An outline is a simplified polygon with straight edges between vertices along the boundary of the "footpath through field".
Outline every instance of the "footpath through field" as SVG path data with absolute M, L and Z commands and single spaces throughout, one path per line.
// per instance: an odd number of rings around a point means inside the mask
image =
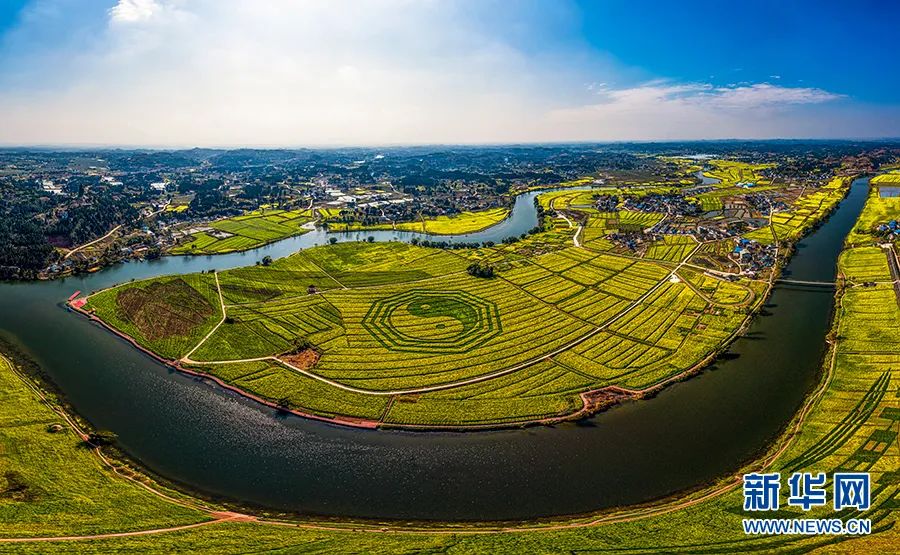
M 308 377 L 348 392 L 380 396 L 388 396 L 426 393 L 470 385 L 497 378 L 527 368 L 564 352 L 582 343 L 606 329 L 644 301 L 661 287 L 677 276 L 678 272 L 702 245 L 698 243 L 680 263 L 651 288 L 638 298 L 597 327 L 569 343 L 551 352 L 511 367 L 480 376 L 459 381 L 418 388 L 384 391 L 363 389 L 343 384 L 291 364 L 274 356 L 222 361 L 193 361 L 190 357 L 213 333 L 225 320 L 225 306 L 217 274 L 216 280 L 223 316 L 219 324 L 196 345 L 180 362 L 197 365 L 215 365 L 263 361 L 268 360 L 284 366 Z

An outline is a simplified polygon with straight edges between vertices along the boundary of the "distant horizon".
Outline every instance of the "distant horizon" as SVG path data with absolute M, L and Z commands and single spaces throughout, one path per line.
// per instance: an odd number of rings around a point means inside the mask
M 900 136 L 893 137 L 793 138 L 744 139 L 740 138 L 703 139 L 629 140 L 501 142 L 487 143 L 410 143 L 378 144 L 331 144 L 309 145 L 198 145 L 191 146 L 179 145 L 70 144 L 8 144 L 0 143 L 0 150 L 12 150 L 27 149 L 57 151 L 77 150 L 174 151 L 207 150 L 317 150 L 344 149 L 382 149 L 405 148 L 448 148 L 465 147 L 478 148 L 503 147 L 578 146 L 631 144 L 640 145 L 692 144 L 717 143 L 823 143 L 900 143 Z

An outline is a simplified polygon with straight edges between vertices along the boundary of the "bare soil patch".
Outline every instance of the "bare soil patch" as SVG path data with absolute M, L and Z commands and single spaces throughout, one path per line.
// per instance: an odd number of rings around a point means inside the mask
M 135 325 L 145 338 L 153 340 L 174 336 L 186 336 L 213 314 L 214 308 L 205 297 L 183 280 L 177 279 L 166 283 L 153 283 L 144 289 L 136 288 L 125 289 L 117 295 L 116 302 L 124 317 Z
M 286 354 L 279 357 L 282 360 L 301 370 L 306 370 L 311 368 L 318 362 L 320 355 L 316 350 L 310 348 L 294 353 Z

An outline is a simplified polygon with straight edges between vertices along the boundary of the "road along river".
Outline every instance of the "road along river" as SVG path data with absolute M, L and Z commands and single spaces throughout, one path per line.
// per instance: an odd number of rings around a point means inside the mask
M 146 356 L 106 330 L 63 308 L 63 302 L 75 291 L 91 292 L 134 278 L 251 265 L 266 255 L 279 257 L 337 236 L 341 240 L 408 240 L 422 234 L 387 232 L 332 234 L 317 231 L 245 253 L 207 257 L 167 257 L 160 260 L 119 265 L 94 274 L 57 281 L 0 284 L 0 334 L 33 358 L 62 390 L 74 408 L 96 427 L 117 432 L 122 448 L 154 472 L 199 491 L 251 504 L 292 511 L 337 516 L 455 520 L 519 519 L 584 512 L 654 499 L 708 482 L 735 469 L 766 447 L 796 412 L 817 378 L 833 301 L 832 290 L 778 285 L 762 314 L 722 360 L 698 377 L 670 387 L 651 400 L 627 403 L 582 422 L 517 430 L 459 433 L 424 433 L 351 429 L 281 414 L 206 382 L 179 374 Z M 832 281 L 842 242 L 865 203 L 868 181 L 859 179 L 831 219 L 799 245 L 785 275 L 797 280 Z M 486 231 L 452 240 L 485 241 L 523 233 L 536 224 L 532 192 L 520 197 L 510 218 Z

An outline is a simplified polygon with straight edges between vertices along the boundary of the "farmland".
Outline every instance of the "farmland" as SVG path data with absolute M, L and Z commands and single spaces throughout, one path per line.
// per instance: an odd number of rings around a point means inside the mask
M 794 202 L 789 210 L 772 213 L 770 220 L 770 225 L 759 229 L 747 234 L 747 238 L 763 242 L 776 242 L 780 240 L 795 240 L 807 233 L 814 225 L 830 213 L 845 196 L 852 180 L 845 177 L 838 177 L 833 179 L 827 184 L 802 195 Z
M 900 197 L 885 197 L 880 195 L 880 187 L 871 187 L 866 205 L 855 226 L 848 237 L 848 243 L 852 245 L 861 245 L 872 244 L 875 240 L 874 233 L 876 226 L 898 219 L 900 215 Z M 873 183 L 877 178 L 872 178 Z
M 509 214 L 509 208 L 499 208 L 475 212 L 466 212 L 450 216 L 439 216 L 435 218 L 422 218 L 420 222 L 405 222 L 395 224 L 398 230 L 423 232 L 423 233 L 443 235 L 472 233 L 483 230 L 504 220 Z
M 170 254 L 180 255 L 205 254 L 218 254 L 251 249 L 294 235 L 302 234 L 306 231 L 303 226 L 312 221 L 312 212 L 307 210 L 297 210 L 289 211 L 273 209 L 262 209 L 239 216 L 210 222 L 207 227 L 194 231 L 186 241 L 170 249 Z
M 348 222 L 326 220 L 329 230 L 338 231 L 391 230 L 408 231 L 439 235 L 452 235 L 473 233 L 483 230 L 500 222 L 509 216 L 510 209 L 503 207 L 473 212 L 465 212 L 448 216 L 426 217 L 421 217 L 416 221 L 390 223 L 386 222 L 374 224 L 362 224 L 358 222 Z M 326 218 L 336 218 L 338 215 L 328 211 Z
M 767 184 L 762 186 L 755 186 L 751 188 L 739 187 L 735 186 L 716 189 L 708 192 L 702 193 L 693 197 L 687 197 L 697 201 L 700 205 L 703 211 L 715 211 L 723 209 L 723 199 L 730 197 L 745 195 L 751 193 L 759 193 L 775 189 L 776 188 Z
M 128 531 L 189 524 L 208 520 L 205 515 L 171 503 L 149 493 L 139 485 L 121 478 L 105 469 L 91 451 L 82 447 L 82 441 L 68 426 L 65 419 L 48 403 L 41 401 L 39 391 L 14 372 L 12 363 L 0 356 L 0 454 L 0 537 L 54 536 Z
M 302 251 L 265 267 L 261 266 L 126 284 L 91 296 L 85 308 L 153 352 L 295 410 L 320 416 L 361 418 L 389 425 L 440 426 L 494 425 L 566 417 L 583 409 L 582 395 L 613 385 L 638 391 L 651 388 L 695 367 L 729 340 L 762 298 L 767 284 L 748 280 L 725 283 L 711 277 L 679 276 L 672 270 L 699 246 L 690 238 L 668 237 L 644 261 L 572 245 L 532 256 L 510 258 L 507 245 L 459 253 L 398 243 L 341 243 Z M 464 272 L 471 258 L 506 259 L 495 279 L 479 279 Z M 616 225 L 642 226 L 657 220 L 653 214 L 616 213 Z M 284 354 L 314 349 L 315 365 L 299 369 Z M 146 319 L 151 310 L 167 318 Z M 224 318 L 217 300 L 221 291 Z
M 870 180 L 874 184 L 885 184 L 889 185 L 900 184 L 900 170 L 894 170 L 874 177 Z
M 375 530 L 363 523 L 303 520 L 310 528 L 219 520 L 200 528 L 158 533 L 152 529 L 212 519 L 211 514 L 170 504 L 102 469 L 91 451 L 78 448 L 72 432 L 49 434 L 46 425 L 60 420 L 23 383 L 0 367 L 7 416 L 3 431 L 5 450 L 4 461 L 27 478 L 25 483 L 59 475 L 41 491 L 41 497 L 27 500 L 29 511 L 23 512 L 23 500 L 11 498 L 0 501 L 0 510 L 15 511 L 16 524 L 5 536 L 51 536 L 144 530 L 147 535 L 99 538 L 86 542 L 43 541 L 15 546 L 15 551 L 34 553 L 59 552 L 97 553 L 114 551 L 169 552 L 179 549 L 212 552 L 291 550 L 312 545 L 331 552 L 438 550 L 453 553 L 516 551 L 564 552 L 588 549 L 604 550 L 613 542 L 619 551 L 679 552 L 688 544 L 690 551 L 858 553 L 891 552 L 898 541 L 896 501 L 898 495 L 896 437 L 896 370 L 900 339 L 893 324 L 900 316 L 897 299 L 889 285 L 850 287 L 839 290 L 832 345 L 818 386 L 792 424 L 768 451 L 733 476 L 748 471 L 863 471 L 872 473 L 873 506 L 865 512 L 836 513 L 827 505 L 805 514 L 814 518 L 870 518 L 874 532 L 868 536 L 746 536 L 740 521 L 752 515 L 743 511 L 739 479 L 728 477 L 695 492 L 676 495 L 657 504 L 553 521 L 553 529 L 537 532 L 542 523 L 530 523 L 500 531 L 477 524 L 453 525 L 456 531 L 482 531 L 476 534 L 450 534 L 441 529 L 412 531 L 382 523 Z M 464 416 L 480 422 L 491 404 L 504 406 L 510 415 L 527 419 L 542 411 L 567 410 L 567 392 L 579 391 L 584 378 L 565 372 L 548 362 L 533 366 L 517 378 L 498 378 L 496 388 L 486 382 L 394 402 L 393 418 L 404 421 L 423 414 L 430 420 L 447 419 L 445 412 L 462 408 Z M 286 394 L 302 395 L 307 387 L 322 411 L 349 412 L 347 406 L 356 405 L 355 413 L 367 417 L 383 407 L 370 396 L 353 396 L 292 373 L 280 386 Z M 846 248 L 840 259 L 841 274 L 889 279 L 886 264 L 878 264 L 872 244 Z M 744 302 L 736 287 L 682 267 L 678 274 L 706 295 L 724 303 Z M 227 368 L 250 382 L 256 376 L 271 376 L 272 362 L 230 364 Z M 19 524 L 24 514 L 31 515 L 27 530 Z M 550 259 L 541 262 L 564 267 L 568 262 Z M 428 409 L 407 415 L 419 403 Z M 533 402 L 510 404 L 524 396 Z
M 399 524 L 394 534 L 370 528 L 364 523 L 302 521 L 316 529 L 223 520 L 212 513 L 171 503 L 105 469 L 93 450 L 82 449 L 63 419 L 0 360 L 0 382 L 4 393 L 2 437 L 5 487 L 0 510 L 8 512 L 6 537 L 51 537 L 64 535 L 143 532 L 134 536 L 97 538 L 84 542 L 42 540 L 31 544 L 2 544 L 2 549 L 33 553 L 60 552 L 96 553 L 128 550 L 152 553 L 185 549 L 212 552 L 288 550 L 311 545 L 333 552 L 436 550 L 458 553 L 516 551 L 562 552 L 606 547 L 612 542 L 633 551 L 677 552 L 689 543 L 691 550 L 724 551 L 857 553 L 890 552 L 898 541 L 895 504 L 898 495 L 896 437 L 896 371 L 900 338 L 894 324 L 900 317 L 898 298 L 889 283 L 860 287 L 856 280 L 889 281 L 886 252 L 870 240 L 846 247 L 839 260 L 839 273 L 847 278 L 849 286 L 839 289 L 832 344 L 819 385 L 784 435 L 756 461 L 739 471 L 832 471 L 840 468 L 872 473 L 874 506 L 863 513 L 836 513 L 827 505 L 807 514 L 820 518 L 857 516 L 873 520 L 872 536 L 747 536 L 741 531 L 742 497 L 738 480 L 727 477 L 693 493 L 676 495 L 657 504 L 556 521 L 552 530 L 535 532 L 540 523 L 524 524 L 522 530 L 491 531 L 478 524 L 459 525 L 484 534 L 408 532 Z M 591 379 L 547 360 L 515 374 L 451 389 L 395 398 L 385 421 L 483 422 L 501 412 L 511 419 L 529 419 L 573 409 L 572 399 Z M 225 380 L 246 388 L 258 381 L 267 382 L 273 396 L 316 412 L 374 418 L 388 407 L 388 398 L 339 390 L 270 361 L 223 365 L 215 370 Z M 431 261 L 418 249 L 379 245 L 383 250 L 369 258 L 362 247 L 347 245 L 328 256 L 313 253 L 312 259 L 324 261 L 317 274 L 308 261 L 294 261 L 282 268 L 318 276 L 326 289 L 325 268 L 337 274 L 360 266 L 375 270 L 387 253 L 433 271 L 451 260 Z M 636 263 L 607 254 L 593 257 L 574 250 L 544 255 L 507 273 L 519 283 L 537 283 L 551 268 L 563 274 L 588 262 L 615 272 Z M 742 284 L 717 280 L 691 268 L 677 270 L 686 285 L 717 304 L 737 306 L 752 301 Z M 871 196 L 865 213 L 896 217 L 899 210 L 872 207 L 878 197 Z M 211 522 L 200 528 L 166 531 L 170 526 Z M 448 314 L 466 310 L 444 307 L 437 312 Z M 61 432 L 48 433 L 52 424 L 61 424 Z M 332 282 L 329 291 L 342 287 Z
M 720 180 L 719 187 L 724 187 L 733 186 L 740 183 L 752 183 L 761 185 L 765 185 L 770 182 L 760 174 L 760 171 L 774 167 L 772 164 L 751 164 L 743 162 L 728 160 L 711 160 L 709 163 L 712 168 L 708 170 L 704 171 L 704 175 L 711 178 Z
M 684 200 L 671 187 L 573 188 L 539 194 L 536 201 L 546 210 L 540 228 L 520 238 L 462 249 L 442 249 L 402 243 L 341 242 L 304 250 L 266 265 L 125 284 L 90 296 L 83 309 L 160 357 L 298 413 L 339 420 L 353 419 L 370 425 L 428 427 L 506 426 L 574 418 L 599 408 L 592 400 L 612 390 L 637 398 L 706 366 L 745 327 L 767 295 L 777 253 L 758 244 L 795 241 L 827 215 L 845 195 L 851 179 L 837 176 L 823 185 L 794 189 L 767 225 L 743 235 L 725 226 L 699 234 L 697 221 L 713 227 L 718 219 L 686 212 Z M 722 181 L 712 192 L 729 198 L 748 191 L 736 184 L 753 179 L 762 195 L 771 190 L 760 173 L 772 166 L 716 160 L 709 163 Z M 495 223 L 507 215 L 506 208 L 410 224 L 428 232 L 461 233 Z M 475 277 L 470 264 L 491 265 L 491 278 Z M 603 196 L 617 192 L 627 201 L 609 204 Z M 891 203 L 894 199 L 876 199 L 871 206 Z M 327 220 L 341 214 L 318 211 Z
M 546 223 L 547 230 L 512 243 L 466 250 L 443 250 L 396 243 L 342 243 L 300 252 L 269 265 L 132 282 L 90 296 L 86 309 L 150 350 L 190 370 L 205 373 L 289 410 L 344 422 L 357 420 L 385 427 L 490 427 L 554 421 L 581 414 L 595 392 L 611 386 L 641 394 L 695 369 L 724 344 L 765 298 L 768 280 L 734 276 L 727 279 L 705 270 L 699 255 L 728 254 L 734 240 L 698 242 L 690 235 L 656 234 L 643 251 L 631 253 L 612 248 L 607 235 L 624 221 L 641 230 L 656 214 L 625 211 L 603 213 L 574 201 L 566 209 L 585 213 L 582 247 L 573 245 L 574 226 L 558 218 Z M 699 489 L 648 505 L 554 520 L 551 529 L 535 531 L 543 522 L 511 523 L 501 531 L 486 523 L 416 524 L 414 533 L 404 523 L 301 519 L 310 528 L 228 520 L 201 508 L 173 504 L 113 472 L 68 429 L 61 413 L 53 411 L 17 378 L 8 380 L 0 358 L 0 387 L 7 412 L 0 436 L 0 511 L 7 512 L 5 538 L 145 531 L 149 535 L 13 544 L 0 540 L 2 552 L 155 552 L 322 551 L 565 552 L 592 550 L 603 552 L 892 552 L 897 542 L 897 382 L 900 300 L 891 279 L 891 250 L 871 229 L 900 215 L 896 199 L 879 197 L 875 188 L 840 258 L 836 313 L 820 383 L 783 435 L 743 471 L 863 471 L 872 473 L 874 502 L 870 511 L 835 513 L 828 505 L 807 514 L 815 518 L 872 518 L 872 536 L 747 536 L 741 531 L 742 503 L 738 472 Z M 814 189 L 798 198 L 780 241 L 809 229 L 830 208 Z M 498 273 L 490 279 L 472 277 L 465 270 L 473 260 L 493 261 Z M 201 528 L 171 530 L 167 528 L 206 522 Z M 785 508 L 778 516 L 797 516 Z

